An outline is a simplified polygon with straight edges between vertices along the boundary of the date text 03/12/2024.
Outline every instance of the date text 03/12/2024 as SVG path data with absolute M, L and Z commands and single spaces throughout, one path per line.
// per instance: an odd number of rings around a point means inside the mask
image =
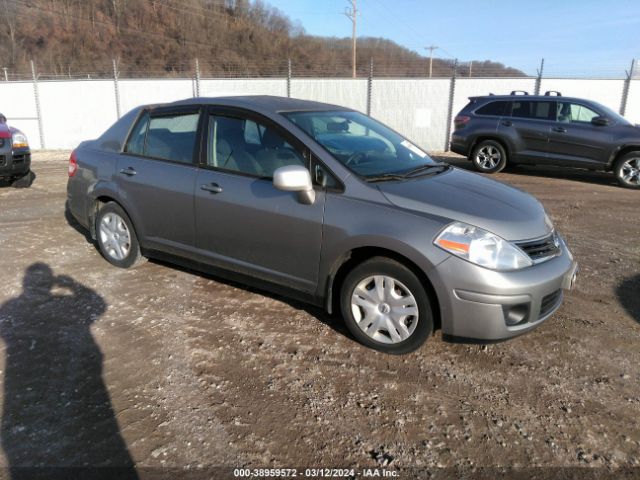
M 293 478 L 297 477 L 306 478 L 354 478 L 358 477 L 367 478 L 399 478 L 399 472 L 395 470 L 390 470 L 378 468 L 350 469 L 312 468 L 303 469 L 273 468 L 271 469 L 234 469 L 233 474 L 235 478 L 289 478 Z

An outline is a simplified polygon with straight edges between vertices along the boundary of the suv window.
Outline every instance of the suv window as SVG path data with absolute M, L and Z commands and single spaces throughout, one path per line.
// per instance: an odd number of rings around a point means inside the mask
M 207 165 L 216 168 L 228 170 L 263 178 L 271 178 L 275 169 L 289 165 L 301 165 L 307 167 L 307 162 L 302 154 L 289 144 L 283 136 L 274 129 L 247 119 L 215 115 L 211 115 L 209 121 Z
M 475 111 L 475 115 L 490 115 L 501 116 L 505 114 L 509 102 L 505 101 L 493 101 L 481 107 Z
M 599 114 L 593 110 L 583 105 L 569 102 L 558 102 L 557 107 L 557 120 L 561 122 L 582 123 L 590 123 L 593 118 L 599 116 Z
M 511 117 L 528 118 L 546 120 L 554 120 L 554 108 L 555 102 L 549 101 L 514 101 L 512 106 Z

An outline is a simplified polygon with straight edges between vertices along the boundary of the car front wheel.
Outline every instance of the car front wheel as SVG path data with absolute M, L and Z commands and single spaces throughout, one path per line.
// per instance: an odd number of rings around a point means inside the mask
M 138 265 L 144 262 L 145 258 L 142 256 L 136 234 L 131 221 L 126 213 L 119 205 L 114 202 L 109 202 L 102 207 L 99 211 L 96 220 L 96 235 L 100 251 L 104 258 L 115 266 L 122 268 L 130 268 Z
M 375 257 L 355 267 L 345 278 L 341 292 L 341 310 L 347 326 L 356 339 L 368 347 L 391 354 L 404 354 L 418 349 L 433 331 L 433 317 L 429 298 L 420 280 L 410 269 L 398 262 L 384 257 Z
M 614 166 L 614 173 L 616 176 L 618 182 L 622 187 L 636 189 L 640 188 L 640 151 L 636 151 L 625 154 L 617 160 Z
M 11 183 L 14 188 L 29 188 L 32 184 L 35 176 L 30 169 L 28 172 L 22 175 L 13 178 Z
M 484 173 L 496 173 L 504 169 L 507 163 L 507 156 L 505 150 L 501 144 L 492 140 L 486 140 L 481 142 L 474 148 L 471 156 L 471 160 L 478 171 Z

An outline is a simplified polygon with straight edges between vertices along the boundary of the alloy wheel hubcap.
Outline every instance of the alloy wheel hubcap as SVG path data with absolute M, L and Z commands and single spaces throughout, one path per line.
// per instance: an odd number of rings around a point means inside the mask
M 496 167 L 501 160 L 501 156 L 500 152 L 496 147 L 488 145 L 481 148 L 476 156 L 476 160 L 479 166 L 484 169 L 491 169 Z
M 108 213 L 102 217 L 99 227 L 100 241 L 106 253 L 112 258 L 116 260 L 122 260 L 128 256 L 131 248 L 131 237 L 124 219 L 115 213 Z
M 628 160 L 622 165 L 621 174 L 622 179 L 626 182 L 632 184 L 636 185 L 640 185 L 640 158 L 633 158 Z
M 419 317 L 417 302 L 410 290 L 403 284 L 392 277 L 383 275 L 376 275 L 365 278 L 358 283 L 352 294 L 351 305 L 353 316 L 360 329 L 369 337 L 377 342 L 392 344 L 401 342 L 407 339 L 414 333 Z

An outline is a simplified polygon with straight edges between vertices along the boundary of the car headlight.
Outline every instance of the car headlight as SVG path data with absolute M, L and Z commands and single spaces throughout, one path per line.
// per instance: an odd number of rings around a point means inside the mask
M 473 263 L 489 269 L 501 271 L 516 270 L 534 265 L 529 256 L 516 246 L 498 236 L 478 227 L 459 222 L 455 222 L 445 228 L 434 240 L 435 245 L 454 255 Z
M 12 144 L 13 148 L 28 148 L 28 141 L 26 136 L 21 132 L 14 132 L 12 135 Z

